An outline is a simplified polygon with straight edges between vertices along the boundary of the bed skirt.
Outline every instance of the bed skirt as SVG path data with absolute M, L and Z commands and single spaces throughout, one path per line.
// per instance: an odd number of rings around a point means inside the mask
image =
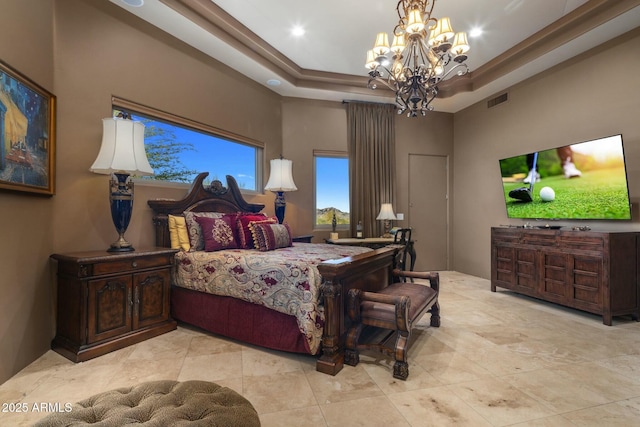
M 247 343 L 276 350 L 309 354 L 309 347 L 304 335 L 300 331 L 295 317 L 274 311 L 270 309 L 234 298 L 209 294 L 175 286 L 172 286 L 171 299 L 171 314 L 174 319 L 203 329 L 207 331 Z

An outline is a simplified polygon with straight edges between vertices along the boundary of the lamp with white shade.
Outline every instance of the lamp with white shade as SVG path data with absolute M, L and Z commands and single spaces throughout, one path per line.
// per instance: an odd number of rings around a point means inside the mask
M 124 234 L 129 224 L 132 215 L 134 187 L 133 182 L 128 179 L 131 174 L 140 175 L 153 175 L 153 171 L 147 158 L 144 145 L 144 124 L 127 118 L 103 118 L 103 133 L 101 146 L 97 158 L 89 170 L 94 173 L 111 175 L 110 184 L 110 203 L 112 220 L 119 235 L 118 240 L 110 245 L 109 252 L 125 252 L 134 250 L 133 246 L 124 238 Z
M 383 221 L 385 233 L 382 237 L 384 238 L 388 238 L 392 237 L 390 233 L 390 221 L 397 219 L 392 207 L 392 203 L 382 203 L 380 211 L 376 219 Z
M 280 224 L 282 224 L 284 219 L 285 214 L 286 204 L 284 196 L 284 192 L 294 191 L 298 190 L 293 180 L 292 171 L 292 161 L 281 157 L 280 159 L 273 159 L 269 162 L 271 167 L 269 179 L 264 189 L 276 193 L 275 206 L 275 214 Z

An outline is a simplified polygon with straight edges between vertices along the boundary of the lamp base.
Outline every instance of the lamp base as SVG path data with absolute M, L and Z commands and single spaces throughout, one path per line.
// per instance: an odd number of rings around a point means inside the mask
M 119 247 L 111 246 L 108 250 L 107 248 L 107 252 L 113 253 L 114 252 L 118 253 L 123 252 L 131 252 L 136 250 L 131 246 L 127 247 Z
M 278 220 L 279 224 L 282 224 L 284 220 L 286 205 L 283 191 L 277 191 L 276 196 L 274 204 L 275 214 Z
M 106 251 L 111 252 L 128 252 L 133 251 L 135 250 L 132 245 L 132 244 L 127 241 L 124 237 L 123 235 L 120 235 L 118 240 L 110 245 L 110 248 Z
M 119 236 L 118 240 L 111 245 L 107 252 L 129 252 L 134 250 L 131 244 L 124 238 L 124 234 L 129 224 L 131 218 L 133 206 L 133 182 L 128 181 L 129 174 L 120 172 L 112 174 L 117 178 L 110 181 L 110 206 L 112 219 Z
M 383 219 L 384 233 L 381 237 L 382 238 L 391 238 L 393 237 L 390 233 L 391 224 L 390 221 L 385 219 L 384 221 Z

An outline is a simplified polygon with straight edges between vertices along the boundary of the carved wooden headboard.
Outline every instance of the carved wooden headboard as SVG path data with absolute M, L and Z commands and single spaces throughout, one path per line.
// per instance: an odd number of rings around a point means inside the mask
M 148 204 L 154 212 L 153 221 L 155 232 L 155 245 L 162 247 L 171 247 L 168 223 L 168 215 L 182 215 L 184 211 L 203 212 L 220 212 L 224 213 L 247 212 L 255 213 L 260 211 L 264 208 L 264 204 L 256 204 L 248 203 L 243 197 L 235 179 L 231 176 L 226 175 L 227 187 L 223 186 L 219 180 L 215 180 L 208 186 L 203 185 L 204 179 L 208 176 L 208 172 L 203 172 L 198 175 L 191 185 L 186 196 L 180 200 L 155 199 L 149 200 Z

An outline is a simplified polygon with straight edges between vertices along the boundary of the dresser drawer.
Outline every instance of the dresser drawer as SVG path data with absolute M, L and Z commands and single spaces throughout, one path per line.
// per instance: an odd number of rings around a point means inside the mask
M 128 259 L 111 260 L 109 261 L 95 263 L 91 266 L 93 275 L 99 275 L 139 270 L 149 268 L 167 266 L 171 263 L 171 255 L 154 255 L 156 256 L 143 257 L 139 257 Z
M 591 235 L 572 232 L 574 233 L 562 233 L 559 235 L 558 242 L 561 247 L 566 248 L 590 251 L 603 251 L 605 244 L 605 238 L 600 235 Z

